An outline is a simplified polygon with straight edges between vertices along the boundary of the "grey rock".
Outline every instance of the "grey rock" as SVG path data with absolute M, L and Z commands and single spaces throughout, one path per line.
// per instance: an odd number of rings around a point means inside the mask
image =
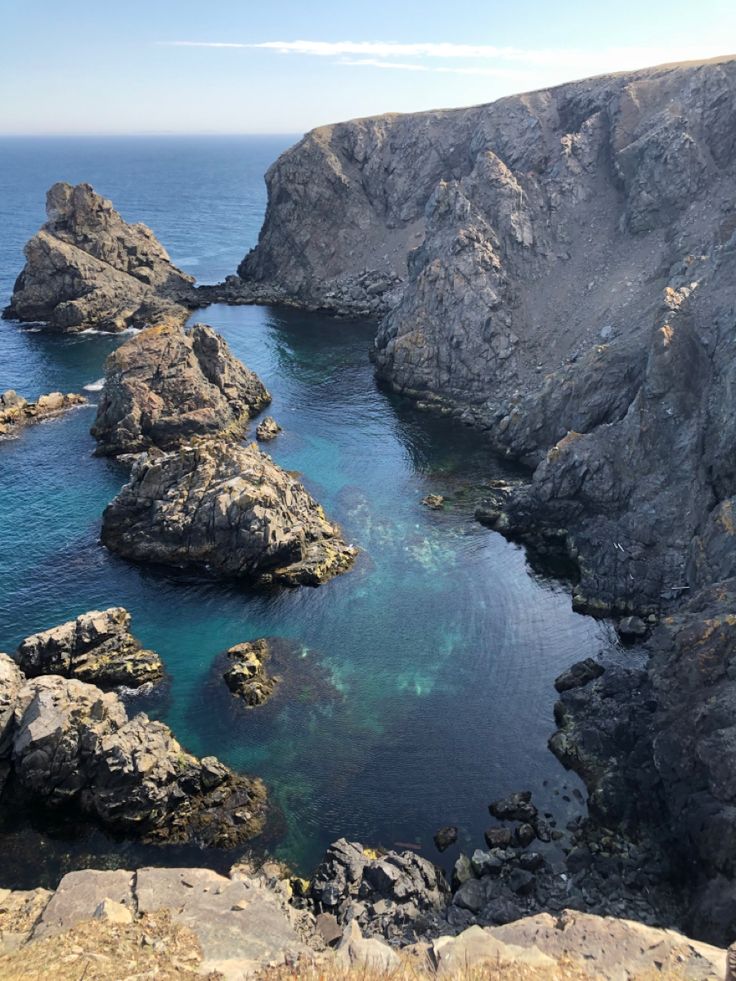
M 624 640 L 633 640 L 640 639 L 646 636 L 648 629 L 646 623 L 639 616 L 629 616 L 621 619 L 617 625 L 617 631 L 620 637 Z
M 522 823 L 516 830 L 514 836 L 517 843 L 523 848 L 530 844 L 536 837 L 536 832 L 533 826 L 527 823 Z
M 163 674 L 163 665 L 159 656 L 154 652 L 143 648 L 130 632 L 131 616 L 123 607 L 114 607 L 103 611 L 91 611 L 61 625 L 28 637 L 22 641 L 16 654 L 16 660 L 27 677 L 54 674 L 95 684 L 102 688 L 118 686 L 137 687 L 143 684 L 160 680 Z
M 50 900 L 33 932 L 33 939 L 40 939 L 66 931 L 82 921 L 93 917 L 100 905 L 107 900 L 117 903 L 130 910 L 135 910 L 136 906 L 133 890 L 134 874 L 124 870 L 105 871 L 85 870 L 69 873 L 64 876 Z
M 186 331 L 170 319 L 133 336 L 108 356 L 105 366 L 105 382 L 92 431 L 98 443 L 97 454 L 108 455 L 139 452 L 153 446 L 169 449 L 193 437 L 222 433 L 236 437 L 242 434 L 249 419 L 270 403 L 270 396 L 258 377 L 233 356 L 226 342 L 210 327 L 199 323 Z
M 504 862 L 498 855 L 491 852 L 476 849 L 471 857 L 471 863 L 474 873 L 479 877 L 491 875 L 499 875 L 504 866 Z
M 471 859 L 465 854 L 460 854 L 456 860 L 453 867 L 452 883 L 455 888 L 472 878 L 476 875 Z
M 25 246 L 26 265 L 16 281 L 10 305 L 4 312 L 5 317 L 26 321 L 41 321 L 63 332 L 73 332 L 91 328 L 115 332 L 131 326 L 143 326 L 164 315 L 171 315 L 181 322 L 187 317 L 189 307 L 197 305 L 192 278 L 172 265 L 165 250 L 146 226 L 126 224 L 109 201 L 94 192 L 90 185 L 57 183 L 50 188 L 46 201 L 47 223 Z
M 525 822 L 533 822 L 537 816 L 537 810 L 531 801 L 531 791 L 520 791 L 498 800 L 489 805 L 489 812 L 499 820 L 513 820 Z
M 489 828 L 483 833 L 488 847 L 492 849 L 499 848 L 505 848 L 511 844 L 513 836 L 512 829 L 498 826 L 494 826 Z
M 200 440 L 169 453 L 151 452 L 134 465 L 130 480 L 104 512 L 101 537 L 106 547 L 130 560 L 197 570 L 213 576 L 289 585 L 317 585 L 350 567 L 357 551 L 342 540 L 338 528 L 327 520 L 321 508 L 294 477 L 284 471 L 254 445 L 242 447 L 221 439 Z
M 342 938 L 336 950 L 336 961 L 346 968 L 357 968 L 381 973 L 394 971 L 400 966 L 399 955 L 385 943 L 374 937 L 364 938 L 357 920 L 351 920 L 344 930 Z
M 535 878 L 532 872 L 521 868 L 511 870 L 508 880 L 510 888 L 516 893 L 520 895 L 527 895 L 534 890 L 535 882 Z
M 238 776 L 212 758 L 201 761 L 186 752 L 163 723 L 151 721 L 142 713 L 129 719 L 120 697 L 79 681 L 50 676 L 25 681 L 15 699 L 10 751 L 14 779 L 20 790 L 42 805 L 77 810 L 80 816 L 96 820 L 107 829 L 151 841 L 186 842 L 232 847 L 259 833 L 265 820 L 265 789 L 260 781 Z
M 576 663 L 557 677 L 554 683 L 556 690 L 561 693 L 576 688 L 581 687 L 598 678 L 606 670 L 600 663 L 591 658 L 586 659 Z
M 457 906 L 468 910 L 472 912 L 477 912 L 484 906 L 486 899 L 486 893 L 484 885 L 480 880 L 473 878 L 463 883 L 453 896 L 453 903 Z
M 12 745 L 15 707 L 25 679 L 17 665 L 8 655 L 0 653 L 0 760 L 9 755 Z

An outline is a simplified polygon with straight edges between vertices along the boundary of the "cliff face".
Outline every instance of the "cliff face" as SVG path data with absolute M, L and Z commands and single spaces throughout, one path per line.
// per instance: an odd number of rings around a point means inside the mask
M 359 120 L 313 131 L 275 163 L 268 174 L 269 208 L 258 246 L 239 270 L 252 284 L 278 280 L 280 291 L 295 302 L 347 312 L 383 313 L 374 351 L 378 375 L 395 389 L 487 428 L 500 449 L 538 468 L 532 486 L 503 504 L 511 527 L 543 522 L 568 533 L 567 546 L 581 564 L 580 604 L 605 609 L 653 609 L 682 587 L 736 571 L 731 552 L 712 557 L 712 510 L 736 491 L 729 448 L 736 435 L 727 407 L 734 382 L 731 353 L 735 305 L 736 59 L 726 59 L 594 78 L 469 109 Z

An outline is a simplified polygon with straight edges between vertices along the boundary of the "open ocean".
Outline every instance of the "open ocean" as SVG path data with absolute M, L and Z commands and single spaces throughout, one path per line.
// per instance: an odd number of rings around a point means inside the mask
M 306 485 L 362 552 L 354 570 L 319 588 L 253 593 L 242 587 L 171 579 L 116 559 L 98 544 L 101 511 L 125 481 L 125 471 L 113 462 L 92 458 L 94 405 L 28 429 L 18 439 L 0 444 L 0 649 L 11 653 L 23 637 L 92 609 L 121 604 L 131 610 L 135 636 L 162 655 L 169 678 L 153 696 L 129 702 L 168 722 L 179 740 L 194 753 L 217 755 L 232 767 L 264 777 L 276 807 L 263 844 L 305 872 L 314 867 L 328 843 L 341 835 L 371 845 L 413 844 L 437 862 L 431 835 L 443 824 L 458 824 L 461 842 L 442 858 L 449 865 L 461 849 L 482 847 L 490 800 L 525 787 L 563 824 L 581 805 L 573 791 L 582 787 L 549 753 L 555 677 L 573 662 L 616 644 L 610 626 L 572 612 L 568 589 L 531 573 L 522 550 L 474 522 L 473 511 L 485 481 L 505 473 L 480 436 L 452 421 L 431 417 L 377 388 L 367 354 L 375 326 L 274 308 L 214 306 L 195 316 L 223 333 L 235 354 L 259 374 L 274 396 L 270 411 L 285 430 L 267 449 L 283 468 L 299 471 Z M 0 304 L 4 307 L 23 263 L 22 246 L 43 222 L 45 190 L 56 180 L 87 181 L 114 202 L 126 220 L 147 222 L 178 265 L 205 283 L 224 279 L 256 241 L 265 208 L 263 172 L 296 137 L 0 139 Z M 219 862 L 215 855 L 139 847 L 38 813 L 10 814 L 0 806 L 0 886 L 38 885 L 75 866 L 189 861 Z M 102 378 L 104 358 L 122 338 L 88 334 L 67 338 L 4 321 L 0 325 L 0 390 L 13 387 L 29 399 L 51 390 L 80 391 Z M 214 668 L 218 655 L 234 643 L 263 636 L 278 638 L 285 692 L 257 711 L 240 710 Z M 441 513 L 420 504 L 426 493 L 444 493 L 450 503 Z

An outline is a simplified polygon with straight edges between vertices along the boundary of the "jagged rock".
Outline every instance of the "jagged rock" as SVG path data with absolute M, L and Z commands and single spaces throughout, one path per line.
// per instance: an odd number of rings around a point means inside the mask
M 247 706 L 252 707 L 265 703 L 272 695 L 279 680 L 268 675 L 265 666 L 270 654 L 270 647 L 267 640 L 261 639 L 255 641 L 238 644 L 227 650 L 226 655 L 230 665 L 222 676 L 232 693 L 240 698 Z
M 16 281 L 11 301 L 3 316 L 24 321 L 40 321 L 64 332 L 73 332 L 91 328 L 114 332 L 133 326 L 144 326 L 167 313 L 182 322 L 188 314 L 188 307 L 197 306 L 192 278 L 172 265 L 166 252 L 149 229 L 143 224 L 128 225 L 106 199 L 95 193 L 90 185 L 57 183 L 49 189 L 46 200 L 47 222 L 25 247 L 26 265 Z
M 12 390 L 7 390 L 0 395 L 0 437 L 13 436 L 24 426 L 30 423 L 39 422 L 58 415 L 70 409 L 87 403 L 87 399 L 83 396 L 72 393 L 64 394 L 57 392 L 41 395 L 36 402 L 29 402 Z
M 311 896 L 318 909 L 333 913 L 341 924 L 355 921 L 365 933 L 382 936 L 388 939 L 414 936 L 429 931 L 449 899 L 449 891 L 441 871 L 413 852 L 389 852 L 380 856 L 365 851 L 361 845 L 341 838 L 328 849 L 312 880 Z
M 639 616 L 630 616 L 621 619 L 617 625 L 617 631 L 622 640 L 630 641 L 640 639 L 646 636 L 648 631 L 646 623 Z
M 138 452 L 153 446 L 169 449 L 194 436 L 214 435 L 218 433 L 241 435 L 249 419 L 270 403 L 270 396 L 258 377 L 233 356 L 223 338 L 206 325 L 198 324 L 184 332 L 176 322 L 167 321 L 135 335 L 109 355 L 105 367 L 105 382 L 92 432 L 98 442 L 97 453 L 107 455 Z
M 735 290 L 736 254 L 733 214 L 735 58 L 731 57 L 601 76 L 466 109 L 362 119 L 317 129 L 280 157 L 268 173 L 269 205 L 258 245 L 239 267 L 248 287 L 275 286 L 292 303 L 384 315 L 373 350 L 379 376 L 397 391 L 483 426 L 501 451 L 537 468 L 531 486 L 511 488 L 497 518 L 499 531 L 529 538 L 551 535 L 578 566 L 577 608 L 623 615 L 654 612 L 686 586 L 702 585 L 736 574 L 736 541 L 721 506 L 736 496 L 736 473 L 732 461 L 736 422 L 727 408 L 736 382 Z
M 259 423 L 256 429 L 256 437 L 259 441 L 263 442 L 272 440 L 282 431 L 282 427 L 271 416 L 267 416 Z
M 556 977 L 557 963 L 553 958 L 543 953 L 532 943 L 524 946 L 501 942 L 492 935 L 491 931 L 476 925 L 470 927 L 455 937 L 443 936 L 434 941 L 432 947 L 438 977 L 454 978 L 468 973 L 473 974 L 484 968 L 494 976 L 503 977 L 503 969 L 523 967 L 544 972 L 538 976 Z
M 422 499 L 422 504 L 423 504 L 430 509 L 435 510 L 441 510 L 444 505 L 444 496 L 437 494 L 429 494 Z
M 440 829 L 433 837 L 435 845 L 438 851 L 443 852 L 457 841 L 458 837 L 458 828 L 455 826 L 447 826 Z
M 123 607 L 115 607 L 102 611 L 91 611 L 61 625 L 30 636 L 21 642 L 15 658 L 27 677 L 53 674 L 95 684 L 103 688 L 118 686 L 137 687 L 146 683 L 159 681 L 163 675 L 163 665 L 160 658 L 155 652 L 143 649 L 130 632 L 131 616 Z
M 7 756 L 12 745 L 15 706 L 25 679 L 18 666 L 8 655 L 0 653 L 0 760 Z
M 591 658 L 586 659 L 576 663 L 556 678 L 554 685 L 557 691 L 561 693 L 572 689 L 581 687 L 601 676 L 605 669 L 600 663 Z
M 509 820 L 527 822 L 533 822 L 537 816 L 537 809 L 531 802 L 531 791 L 518 791 L 505 798 L 495 801 L 489 805 L 490 814 L 500 820 Z
M 203 571 L 211 575 L 287 585 L 317 585 L 350 567 L 357 551 L 340 539 L 338 528 L 327 520 L 322 510 L 299 482 L 280 468 L 254 445 L 242 447 L 221 439 L 199 441 L 169 453 L 152 452 L 134 465 L 130 481 L 103 513 L 102 540 L 109 549 L 129 559 Z
M 260 781 L 235 775 L 214 758 L 198 759 L 185 752 L 163 723 L 151 721 L 142 713 L 130 719 L 119 697 L 77 680 L 51 676 L 26 681 L 16 693 L 9 748 L 13 782 L 24 793 L 49 807 L 77 808 L 81 816 L 93 819 L 114 832 L 137 835 L 148 841 L 192 842 L 220 846 L 234 846 L 259 833 L 264 822 L 265 790 Z

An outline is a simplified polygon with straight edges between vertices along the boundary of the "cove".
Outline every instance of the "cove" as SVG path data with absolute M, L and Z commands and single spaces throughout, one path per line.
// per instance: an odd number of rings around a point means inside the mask
M 93 406 L 32 428 L 0 447 L 0 574 L 5 585 L 0 608 L 0 649 L 12 651 L 23 636 L 93 608 L 122 604 L 132 612 L 135 635 L 162 655 L 169 678 L 153 695 L 129 703 L 167 721 L 182 744 L 199 755 L 215 754 L 234 768 L 264 777 L 276 808 L 263 844 L 305 873 L 315 866 L 327 844 L 342 835 L 373 845 L 411 844 L 436 861 L 432 835 L 442 824 L 458 824 L 463 850 L 480 846 L 490 800 L 524 786 L 562 823 L 579 804 L 568 791 L 579 786 L 546 749 L 553 724 L 554 678 L 572 662 L 616 644 L 609 625 L 572 613 L 568 589 L 530 572 L 523 550 L 477 524 L 472 514 L 488 480 L 509 475 L 477 432 L 418 410 L 376 387 L 367 353 L 376 326 L 274 308 L 214 306 L 195 316 L 223 333 L 235 354 L 258 373 L 274 396 L 270 410 L 285 430 L 267 449 L 282 467 L 296 472 L 362 552 L 354 570 L 319 588 L 265 592 L 177 577 L 127 564 L 98 545 L 100 512 L 126 479 L 123 466 L 91 456 Z M 120 339 L 96 335 L 61 338 L 8 325 L 2 330 L 10 376 L 2 381 L 32 394 L 59 387 L 78 391 L 100 378 L 104 357 Z M 74 843 L 68 826 L 56 828 L 56 839 L 30 837 L 27 824 L 6 815 L 0 855 L 14 882 L 23 878 L 16 855 L 43 839 L 47 879 L 74 864 L 111 864 L 136 850 L 128 843 L 113 843 L 87 831 Z M 219 675 L 218 655 L 234 643 L 263 636 L 278 638 L 278 667 L 286 682 L 269 705 L 248 712 L 233 701 Z M 180 849 L 147 850 L 146 861 L 181 862 Z M 429 511 L 420 501 L 429 492 L 447 497 L 444 511 Z

